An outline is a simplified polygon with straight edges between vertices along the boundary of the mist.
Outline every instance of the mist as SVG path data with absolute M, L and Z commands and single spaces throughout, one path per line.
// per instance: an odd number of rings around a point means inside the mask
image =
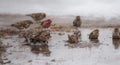
M 89 16 L 97 16 L 112 17 L 119 16 L 120 14 L 120 1 L 118 0 L 0 0 L 0 13 L 10 13 L 17 14 L 15 13 L 20 14 L 25 14 L 37 12 L 44 12 L 50 15 L 74 15 Z

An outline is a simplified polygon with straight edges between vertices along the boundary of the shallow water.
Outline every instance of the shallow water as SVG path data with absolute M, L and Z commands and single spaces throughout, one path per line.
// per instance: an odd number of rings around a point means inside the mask
M 93 43 L 89 41 L 88 36 L 91 31 L 95 29 L 89 29 L 83 28 L 85 29 L 80 29 L 81 31 L 82 36 L 81 39 L 81 44 L 85 45 L 85 47 L 79 47 L 71 48 L 67 46 L 64 45 L 67 44 L 66 40 L 68 40 L 67 36 L 68 34 L 72 34 L 71 32 L 69 33 L 65 33 L 65 35 L 58 35 L 58 32 L 52 32 L 52 37 L 49 42 L 49 48 L 51 52 L 51 55 L 49 56 L 45 56 L 41 54 L 36 55 L 31 52 L 29 47 L 25 46 L 22 46 L 23 42 L 23 39 L 20 39 L 16 37 L 14 37 L 10 39 L 3 40 L 4 43 L 7 44 L 14 46 L 9 48 L 8 48 L 6 53 L 3 55 L 7 56 L 2 58 L 7 58 L 12 62 L 4 65 L 118 65 L 120 64 L 119 59 L 120 61 L 120 50 L 118 46 L 120 45 L 119 41 L 117 40 L 113 40 L 117 42 L 117 44 L 115 45 L 113 44 L 112 37 L 112 33 L 113 29 L 112 28 L 108 28 L 100 29 L 99 43 L 94 43 L 97 45 L 93 45 L 90 47 L 85 44 L 91 44 Z M 52 61 L 53 60 L 55 61 Z M 32 62 L 29 62 L 30 61 Z

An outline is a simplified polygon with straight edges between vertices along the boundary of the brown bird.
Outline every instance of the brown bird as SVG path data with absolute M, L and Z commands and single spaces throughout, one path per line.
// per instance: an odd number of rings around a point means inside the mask
M 27 28 L 32 24 L 34 23 L 30 20 L 24 20 L 22 21 L 21 21 L 11 25 L 13 27 L 17 27 L 15 28 L 22 29 Z
M 97 29 L 96 29 L 90 33 L 89 38 L 90 39 L 98 39 L 99 34 L 99 30 Z
M 26 15 L 29 16 L 33 18 L 36 22 L 39 22 L 46 17 L 46 14 L 44 13 L 34 13 Z
M 73 26 L 77 27 L 81 27 L 82 22 L 80 16 L 76 16 L 75 20 L 73 22 Z
M 118 28 L 115 28 L 112 36 L 113 39 L 120 39 L 120 32 Z
M 30 41 L 34 43 L 35 45 L 37 42 L 42 43 L 47 43 L 47 40 L 51 38 L 50 32 L 48 31 L 42 31 L 40 32 L 36 35 L 34 36 L 36 37 L 30 38 Z
M 75 44 L 79 42 L 79 40 L 78 36 L 74 35 L 68 35 L 68 42 L 71 44 Z

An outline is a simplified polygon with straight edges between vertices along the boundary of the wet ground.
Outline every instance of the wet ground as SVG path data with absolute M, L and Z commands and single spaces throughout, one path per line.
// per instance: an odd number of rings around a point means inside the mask
M 50 52 L 51 52 L 50 56 L 47 56 L 38 52 L 36 52 L 40 54 L 36 54 L 32 52 L 34 52 L 33 50 L 35 49 L 30 48 L 29 46 L 25 46 L 24 39 L 17 37 L 19 36 L 14 36 L 6 39 L 2 39 L 2 43 L 3 42 L 5 46 L 9 46 L 6 48 L 6 52 L 2 54 L 2 58 L 4 62 L 3 62 L 4 64 L 2 65 L 120 65 L 120 45 L 120 40 L 112 40 L 112 33 L 113 29 L 111 28 L 100 28 L 100 35 L 98 40 L 94 40 L 90 41 L 88 38 L 89 33 L 95 29 L 96 28 L 84 28 L 85 27 L 84 26 L 89 27 L 89 25 L 92 26 L 96 25 L 97 26 L 101 25 L 105 26 L 111 24 L 116 26 L 119 22 L 112 21 L 108 22 L 99 22 L 99 19 L 98 22 L 88 22 L 88 19 L 87 22 L 83 20 L 83 27 L 82 29 L 80 29 L 82 35 L 79 44 L 73 45 L 69 45 L 68 42 L 66 42 L 68 39 L 67 35 L 70 34 L 72 34 L 72 32 L 67 33 L 65 32 L 61 32 L 66 34 L 60 35 L 59 36 L 59 32 L 56 32 L 52 31 L 52 38 L 50 39 L 48 44 Z M 11 24 L 21 20 L 27 20 L 25 19 L 34 20 L 31 18 L 26 16 L 20 15 L 15 15 L 13 16 L 9 15 L 3 16 L 5 15 L 1 16 L 0 17 L 0 27 L 10 27 Z M 52 18 L 53 22 L 53 23 L 57 23 L 61 25 L 72 25 L 73 17 L 71 18 L 64 18 L 51 17 L 51 16 L 47 18 Z M 34 26 L 33 24 L 31 27 Z
M 35 54 L 31 52 L 31 48 L 27 46 L 23 46 L 24 39 L 20 38 L 16 37 L 18 36 L 11 37 L 13 38 L 4 39 L 2 40 L 5 45 L 8 45 L 12 47 L 7 48 L 6 54 L 5 52 L 2 56 L 2 58 L 5 59 L 4 62 L 11 62 L 3 65 L 120 65 L 120 47 L 119 49 L 120 44 L 120 40 L 112 40 L 112 33 L 113 29 L 111 28 L 100 28 L 100 33 L 99 40 L 94 40 L 90 41 L 88 38 L 89 33 L 95 29 L 85 28 L 81 28 L 83 29 L 80 29 L 82 35 L 81 38 L 81 42 L 77 45 L 72 45 L 68 46 L 66 40 L 68 40 L 67 36 L 68 34 L 72 34 L 71 32 L 67 33 L 65 32 L 61 32 L 66 34 L 62 35 L 57 34 L 60 32 L 50 32 L 52 33 L 52 37 L 49 41 L 48 46 L 49 44 L 49 49 L 51 52 L 50 56 L 46 56 L 42 54 Z

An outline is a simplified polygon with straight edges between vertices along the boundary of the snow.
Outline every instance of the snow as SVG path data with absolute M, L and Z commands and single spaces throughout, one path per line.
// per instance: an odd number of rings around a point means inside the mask
M 72 48 L 64 45 L 69 43 L 65 42 L 67 40 L 68 40 L 67 36 L 68 34 L 72 34 L 72 32 L 68 33 L 66 32 L 62 32 L 66 34 L 64 35 L 58 35 L 59 32 L 51 32 L 52 37 L 49 41 L 49 48 L 51 52 L 51 54 L 50 56 L 46 56 L 42 54 L 35 55 L 37 54 L 32 53 L 30 47 L 26 46 L 22 46 L 24 39 L 21 39 L 16 36 L 15 36 L 11 38 L 1 40 L 3 41 L 5 45 L 10 44 L 8 45 L 12 45 L 12 47 L 7 48 L 7 52 L 3 55 L 3 58 L 7 58 L 12 62 L 4 65 L 120 65 L 120 49 L 115 49 L 113 44 L 112 41 L 112 33 L 113 29 L 111 28 L 100 28 L 100 30 L 99 43 L 95 43 L 98 44 L 100 43 L 100 45 L 90 47 L 86 46 L 87 47 L 82 48 L 78 46 L 79 47 Z M 88 37 L 89 33 L 93 30 L 95 30 L 92 28 L 84 28 L 80 29 L 82 35 L 81 40 L 81 44 L 87 43 L 89 44 L 93 44 L 89 41 Z M 54 60 L 56 61 L 51 61 Z

